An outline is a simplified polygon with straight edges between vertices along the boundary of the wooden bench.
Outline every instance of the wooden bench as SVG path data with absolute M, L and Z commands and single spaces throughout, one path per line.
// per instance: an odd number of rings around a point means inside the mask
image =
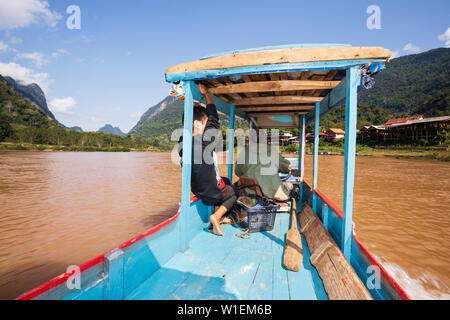
M 373 299 L 368 291 L 332 238 L 310 206 L 306 202 L 299 216 L 302 233 L 306 239 L 311 255 L 310 259 L 311 263 L 317 270 L 323 282 L 326 291 L 330 300 L 371 300 Z

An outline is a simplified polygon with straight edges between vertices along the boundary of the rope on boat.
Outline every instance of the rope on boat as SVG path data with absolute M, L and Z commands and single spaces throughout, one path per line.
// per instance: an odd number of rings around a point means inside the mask
M 248 229 L 246 229 L 246 231 L 240 234 L 235 234 L 235 236 L 243 239 L 247 239 L 250 238 L 251 234 L 250 234 Z
M 249 233 L 249 229 L 247 228 L 241 228 L 235 220 L 233 216 L 233 214 L 231 214 L 231 220 L 233 225 L 240 230 L 243 231 L 241 234 L 235 234 L 235 236 L 243 239 L 247 239 L 250 238 L 251 234 Z

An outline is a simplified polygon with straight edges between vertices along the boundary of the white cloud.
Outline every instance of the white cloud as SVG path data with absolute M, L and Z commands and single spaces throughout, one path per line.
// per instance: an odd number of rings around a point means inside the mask
M 391 60 L 392 59 L 409 54 L 414 54 L 419 53 L 423 50 L 418 46 L 417 46 L 412 43 L 407 43 L 402 49 L 394 50 L 390 51 L 392 52 Z
M 445 44 L 446 48 L 450 48 L 450 26 L 444 33 L 438 36 L 438 40 L 441 41 L 443 41 Z
M 91 121 L 96 122 L 100 122 L 104 123 L 102 122 L 108 122 L 103 119 L 95 116 L 91 116 L 90 119 Z
M 47 92 L 49 85 L 53 82 L 47 73 L 37 73 L 33 70 L 22 66 L 16 63 L 4 63 L 0 62 L 0 74 L 4 76 L 9 76 L 16 80 L 26 85 L 36 83 L 41 87 L 44 92 Z
M 90 43 L 94 41 L 95 41 L 95 37 L 94 36 L 86 35 L 82 35 L 80 38 L 83 42 Z
M 395 50 L 391 52 L 393 53 L 392 54 L 391 59 L 392 59 L 396 58 L 400 56 L 400 54 L 399 50 Z
M 19 53 L 17 56 L 18 59 L 22 59 L 29 60 L 37 67 L 39 68 L 43 66 L 48 63 L 48 61 L 45 57 L 43 53 L 39 52 L 34 52 L 30 53 Z
M 51 111 L 55 113 L 59 113 L 69 115 L 73 115 L 74 113 L 72 110 L 76 107 L 76 103 L 75 99 L 71 97 L 66 97 L 68 98 L 56 99 L 52 99 L 49 103 L 49 107 Z
M 22 39 L 18 37 L 14 36 L 10 36 L 9 38 L 9 42 L 13 44 L 20 44 L 22 43 Z
M 140 118 L 142 116 L 143 112 L 142 111 L 139 111 L 131 113 L 128 115 L 132 118 Z
M 403 51 L 408 52 L 415 53 L 419 53 L 421 50 L 421 48 L 412 44 L 413 43 L 409 43 L 404 46 Z
M 69 54 L 69 52 L 67 50 L 63 49 L 60 49 L 56 50 L 56 51 L 52 53 L 52 57 L 58 57 L 64 54 Z
M 0 42 L 0 52 L 4 52 L 9 50 L 10 49 L 9 45 L 8 45 L 5 43 L 1 41 Z
M 54 27 L 62 17 L 58 12 L 50 10 L 48 2 L 41 0 L 0 0 L 0 29 L 13 29 L 22 27 L 26 27 L 32 24 L 42 22 Z
M 10 30 L 5 30 L 4 33 L 6 37 L 7 38 L 8 38 L 9 43 L 14 44 L 20 44 L 24 41 L 22 39 L 13 35 L 12 34 Z M 12 50 L 15 51 L 15 49 Z

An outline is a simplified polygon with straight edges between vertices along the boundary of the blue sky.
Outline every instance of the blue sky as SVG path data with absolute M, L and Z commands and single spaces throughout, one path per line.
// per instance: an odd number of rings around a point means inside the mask
M 140 115 L 167 95 L 171 86 L 164 81 L 164 70 L 172 65 L 197 59 L 202 56 L 218 52 L 264 46 L 297 43 L 344 43 L 359 46 L 384 46 L 398 56 L 450 45 L 450 0 L 418 1 L 385 1 L 379 0 L 335 1 L 331 0 L 313 1 L 262 1 L 240 0 L 214 1 L 194 0 L 188 1 L 108 0 L 49 0 L 0 0 L 0 74 L 9 75 L 25 82 L 38 82 L 44 90 L 57 119 L 68 126 L 80 126 L 85 130 L 96 130 L 108 122 L 126 132 L 136 124 Z M 69 30 L 65 24 L 69 16 L 66 11 L 70 5 L 78 5 L 81 11 L 81 29 Z M 366 11 L 370 5 L 378 5 L 381 11 L 381 29 L 369 30 L 365 24 L 370 15 Z

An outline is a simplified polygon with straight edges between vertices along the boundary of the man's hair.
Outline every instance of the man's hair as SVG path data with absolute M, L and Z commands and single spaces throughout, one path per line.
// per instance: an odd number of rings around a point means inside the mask
M 193 121 L 195 121 L 195 120 L 203 122 L 204 119 L 208 118 L 205 108 L 198 106 L 194 106 L 193 113 Z M 182 119 L 182 124 L 184 127 L 184 114 L 183 112 Z
M 195 106 L 193 112 L 193 118 L 194 122 L 196 120 L 202 122 L 206 119 L 208 118 L 205 108 L 197 106 Z

